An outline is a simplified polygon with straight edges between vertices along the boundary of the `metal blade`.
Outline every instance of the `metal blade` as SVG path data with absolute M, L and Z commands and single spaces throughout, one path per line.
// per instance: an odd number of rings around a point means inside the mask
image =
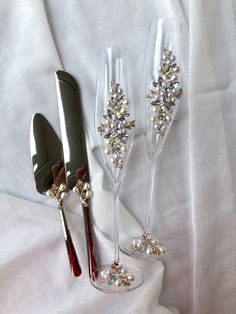
M 36 188 L 39 193 L 46 194 L 48 191 L 51 196 L 57 199 L 58 203 L 58 208 L 60 211 L 64 237 L 71 269 L 75 277 L 80 276 L 82 272 L 70 233 L 65 214 L 63 204 L 62 190 L 62 185 L 65 181 L 65 173 L 62 154 L 62 146 L 60 141 L 55 132 L 47 120 L 43 115 L 37 113 L 32 118 L 31 125 L 30 138 L 31 154 L 36 184 Z
M 49 190 L 54 182 L 53 178 L 52 167 L 60 161 L 62 160 L 62 146 L 60 141 L 55 132 L 45 117 L 38 113 L 32 117 L 30 135 L 30 145 L 33 168 L 36 184 L 36 188 L 40 194 L 45 194 Z
M 80 103 L 78 88 L 77 84 L 72 76 L 67 73 L 63 71 L 58 71 L 55 73 L 56 77 L 56 81 L 58 101 L 59 112 L 61 128 L 63 148 L 64 152 L 64 160 L 66 172 L 67 181 L 67 185 L 69 189 L 73 189 L 76 184 L 76 172 L 80 169 L 87 163 L 86 146 L 85 142 L 84 133 L 83 121 Z

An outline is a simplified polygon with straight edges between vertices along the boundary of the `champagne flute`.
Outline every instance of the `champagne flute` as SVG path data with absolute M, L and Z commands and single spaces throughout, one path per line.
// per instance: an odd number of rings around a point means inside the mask
M 176 19 L 164 18 L 158 20 L 150 25 L 146 51 L 143 68 L 143 80 L 141 90 L 141 109 L 143 129 L 150 165 L 149 188 L 146 215 L 146 223 L 143 234 L 139 237 L 132 238 L 125 241 L 121 244 L 121 250 L 127 254 L 137 258 L 143 258 L 157 260 L 169 256 L 165 246 L 151 235 L 151 218 L 154 182 L 157 159 L 161 152 L 164 144 L 173 122 L 178 106 L 179 100 L 183 92 L 180 86 L 180 77 L 181 51 L 181 24 Z
M 135 268 L 126 266 L 121 264 L 119 254 L 119 215 L 118 211 L 119 203 L 119 189 L 124 176 L 133 143 L 135 122 L 133 119 L 133 102 L 128 70 L 127 58 L 124 50 L 117 47 L 107 47 L 102 50 L 97 83 L 97 91 L 95 117 L 96 138 L 104 161 L 105 169 L 109 175 L 112 181 L 113 189 L 114 230 L 114 258 L 112 264 L 103 266 L 98 269 L 96 279 L 93 283 L 95 287 L 105 292 L 117 293 L 132 290 L 140 286 L 143 282 L 143 276 L 141 272 Z

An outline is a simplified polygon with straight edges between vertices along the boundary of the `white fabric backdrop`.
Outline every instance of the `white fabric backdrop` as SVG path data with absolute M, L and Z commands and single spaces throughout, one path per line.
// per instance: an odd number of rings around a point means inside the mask
M 234 54 L 236 50 L 235 22 L 236 6 L 234 1 L 184 1 L 172 0 L 122 1 L 30 0 L 0 0 L 0 102 L 0 114 L 2 118 L 0 138 L 1 149 L 0 162 L 0 218 L 0 313 L 151 313 L 175 313 L 174 307 L 183 314 L 236 314 L 236 245 L 233 238 L 236 225 L 235 204 L 236 171 L 233 165 L 236 155 L 234 141 L 236 132 L 235 119 L 236 69 Z M 38 194 L 34 188 L 29 149 L 29 128 L 32 114 L 39 111 L 45 115 L 59 133 L 59 122 L 54 77 L 54 70 L 63 68 L 74 76 L 81 85 L 87 133 L 89 158 L 94 195 L 93 200 L 93 213 L 103 261 L 108 263 L 112 256 L 111 196 L 108 182 L 101 169 L 99 156 L 94 142 L 93 117 L 98 48 L 105 44 L 128 47 L 132 56 L 134 92 L 139 89 L 141 60 L 144 51 L 148 25 L 153 20 L 165 16 L 177 18 L 183 22 L 185 43 L 184 58 L 185 95 L 179 107 L 179 111 L 160 158 L 155 189 L 155 205 L 153 211 L 153 232 L 166 243 L 172 254 L 172 259 L 165 264 L 165 273 L 161 263 L 150 263 L 134 260 L 121 255 L 125 262 L 134 264 L 145 272 L 146 282 L 141 288 L 126 295 L 116 296 L 106 295 L 92 288 L 88 281 L 81 209 L 73 194 L 67 202 L 68 217 L 84 272 L 82 278 L 76 279 L 70 277 L 58 213 L 53 207 L 54 203 Z M 121 238 L 141 232 L 146 201 L 147 159 L 140 127 L 140 115 L 136 116 L 137 123 L 135 143 L 121 193 Z

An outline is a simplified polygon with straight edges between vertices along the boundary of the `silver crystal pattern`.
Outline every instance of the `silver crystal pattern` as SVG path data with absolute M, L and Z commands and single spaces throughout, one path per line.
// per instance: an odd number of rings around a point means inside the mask
M 184 91 L 179 87 L 179 83 L 177 73 L 181 71 L 175 61 L 175 57 L 171 50 L 164 48 L 161 65 L 159 69 L 159 76 L 157 82 L 152 82 L 153 88 L 146 97 L 152 100 L 151 104 L 153 107 L 154 115 L 152 116 L 153 126 L 156 129 L 157 133 L 163 136 L 164 135 L 173 116 L 173 108 L 182 95 Z
M 123 89 L 121 88 L 119 83 L 115 83 L 114 81 L 111 81 L 110 98 L 107 102 L 107 108 L 106 112 L 103 116 L 104 120 L 97 129 L 103 137 L 107 140 L 107 144 L 105 149 L 105 153 L 111 156 L 111 161 L 115 167 L 119 168 L 123 168 L 124 161 L 123 157 L 126 150 L 126 145 L 129 135 L 129 130 L 135 126 L 135 120 L 129 121 L 128 119 L 129 115 L 128 108 L 128 101 L 123 93 Z
M 127 269 L 126 269 L 121 266 L 117 267 L 117 266 L 112 265 L 110 269 L 105 270 L 101 272 L 98 278 L 98 280 L 100 284 L 104 284 L 105 283 L 109 285 L 113 285 L 117 287 L 124 287 L 131 286 L 133 281 L 135 280 L 135 276 L 129 273 L 128 273 Z

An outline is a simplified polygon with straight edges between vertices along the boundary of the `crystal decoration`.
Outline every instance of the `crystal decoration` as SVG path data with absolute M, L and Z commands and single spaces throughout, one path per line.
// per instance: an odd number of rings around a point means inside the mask
M 111 268 L 106 270 L 102 271 L 98 279 L 100 283 L 100 284 L 105 283 L 106 283 L 109 285 L 115 285 L 116 287 L 127 286 L 131 286 L 132 282 L 135 280 L 135 276 L 128 273 L 127 269 L 123 268 L 121 265 L 117 265 L 113 264 Z
M 164 135 L 172 118 L 173 108 L 175 105 L 177 100 L 179 100 L 183 93 L 183 90 L 179 86 L 178 78 L 177 74 L 180 70 L 178 66 L 175 62 L 175 57 L 171 50 L 165 47 L 162 57 L 162 62 L 159 71 L 160 74 L 157 82 L 152 82 L 153 88 L 146 97 L 152 99 L 151 105 L 155 107 L 153 107 L 154 114 L 151 118 L 153 122 L 153 125 L 159 135 L 165 136 Z
M 126 145 L 129 135 L 129 130 L 135 126 L 135 120 L 129 121 L 128 119 L 129 115 L 128 108 L 128 101 L 123 93 L 123 89 L 121 88 L 119 83 L 115 83 L 114 81 L 111 81 L 110 98 L 107 103 L 107 110 L 103 117 L 105 121 L 101 123 L 98 129 L 101 135 L 104 134 L 103 136 L 107 141 L 107 145 L 105 149 L 105 153 L 111 156 L 111 161 L 116 168 L 122 168 L 124 163 L 123 159 L 123 155 L 126 151 Z

